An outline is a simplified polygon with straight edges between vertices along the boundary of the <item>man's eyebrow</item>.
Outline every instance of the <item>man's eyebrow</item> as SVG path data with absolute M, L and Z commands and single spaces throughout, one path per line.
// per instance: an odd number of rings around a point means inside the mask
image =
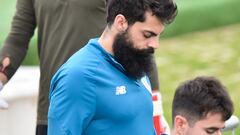
M 217 130 L 225 128 L 223 127 L 221 128 L 217 127 L 208 127 L 204 129 L 207 130 Z
M 213 127 L 207 127 L 209 128 L 204 128 L 206 129 L 217 130 L 221 128 Z

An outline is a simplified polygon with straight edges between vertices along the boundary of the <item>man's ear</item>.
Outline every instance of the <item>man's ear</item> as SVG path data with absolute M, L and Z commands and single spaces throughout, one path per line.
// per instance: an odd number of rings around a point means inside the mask
M 188 123 L 186 118 L 180 115 L 177 115 L 174 120 L 174 130 L 177 135 L 184 135 L 188 127 Z
M 115 19 L 113 24 L 115 28 L 118 32 L 122 32 L 126 31 L 128 27 L 128 23 L 126 19 L 122 14 L 118 14 L 115 18 Z

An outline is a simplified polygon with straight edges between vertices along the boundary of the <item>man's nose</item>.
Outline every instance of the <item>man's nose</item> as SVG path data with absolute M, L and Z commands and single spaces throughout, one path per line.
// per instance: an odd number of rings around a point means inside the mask
M 155 38 L 153 39 L 149 42 L 148 47 L 153 47 L 151 48 L 157 49 L 159 46 L 159 38 Z
M 222 134 L 221 130 L 218 130 L 216 134 L 217 135 L 222 135 Z

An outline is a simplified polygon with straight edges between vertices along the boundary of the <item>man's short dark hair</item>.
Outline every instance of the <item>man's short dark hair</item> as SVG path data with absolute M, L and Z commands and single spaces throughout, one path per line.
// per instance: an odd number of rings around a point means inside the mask
M 145 20 L 145 15 L 146 11 L 148 11 L 152 12 L 152 14 L 157 16 L 161 21 L 162 23 L 167 24 L 171 23 L 174 19 L 177 13 L 177 7 L 174 1 L 170 0 L 108 0 L 107 9 L 107 21 L 108 25 L 111 25 L 114 21 L 115 17 L 119 14 L 120 14 L 124 15 L 129 25 L 131 25 L 138 21 L 140 22 L 144 22 Z
M 213 77 L 208 77 L 204 76 L 206 77 L 198 77 L 192 80 L 187 81 L 181 84 L 177 89 L 175 93 L 172 107 L 173 113 L 172 112 L 173 124 L 175 116 L 180 115 L 186 118 L 190 125 L 194 125 L 195 122 L 202 119 L 206 118 L 207 114 L 212 113 L 218 113 L 222 115 L 222 120 L 225 121 L 232 115 L 233 111 L 233 104 L 225 88 L 221 83 L 220 81 Z

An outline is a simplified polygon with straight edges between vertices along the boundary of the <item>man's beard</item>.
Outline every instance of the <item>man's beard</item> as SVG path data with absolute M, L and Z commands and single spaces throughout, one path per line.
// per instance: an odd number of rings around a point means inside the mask
M 139 79 L 144 76 L 144 75 L 149 73 L 150 70 L 152 70 L 152 56 L 154 52 L 154 50 L 153 48 L 141 49 L 134 48 L 134 45 L 132 41 L 127 37 L 128 35 L 127 31 L 123 33 L 117 35 L 113 44 L 113 51 L 116 61 L 118 61 L 124 68 L 125 69 L 128 76 L 134 79 Z

